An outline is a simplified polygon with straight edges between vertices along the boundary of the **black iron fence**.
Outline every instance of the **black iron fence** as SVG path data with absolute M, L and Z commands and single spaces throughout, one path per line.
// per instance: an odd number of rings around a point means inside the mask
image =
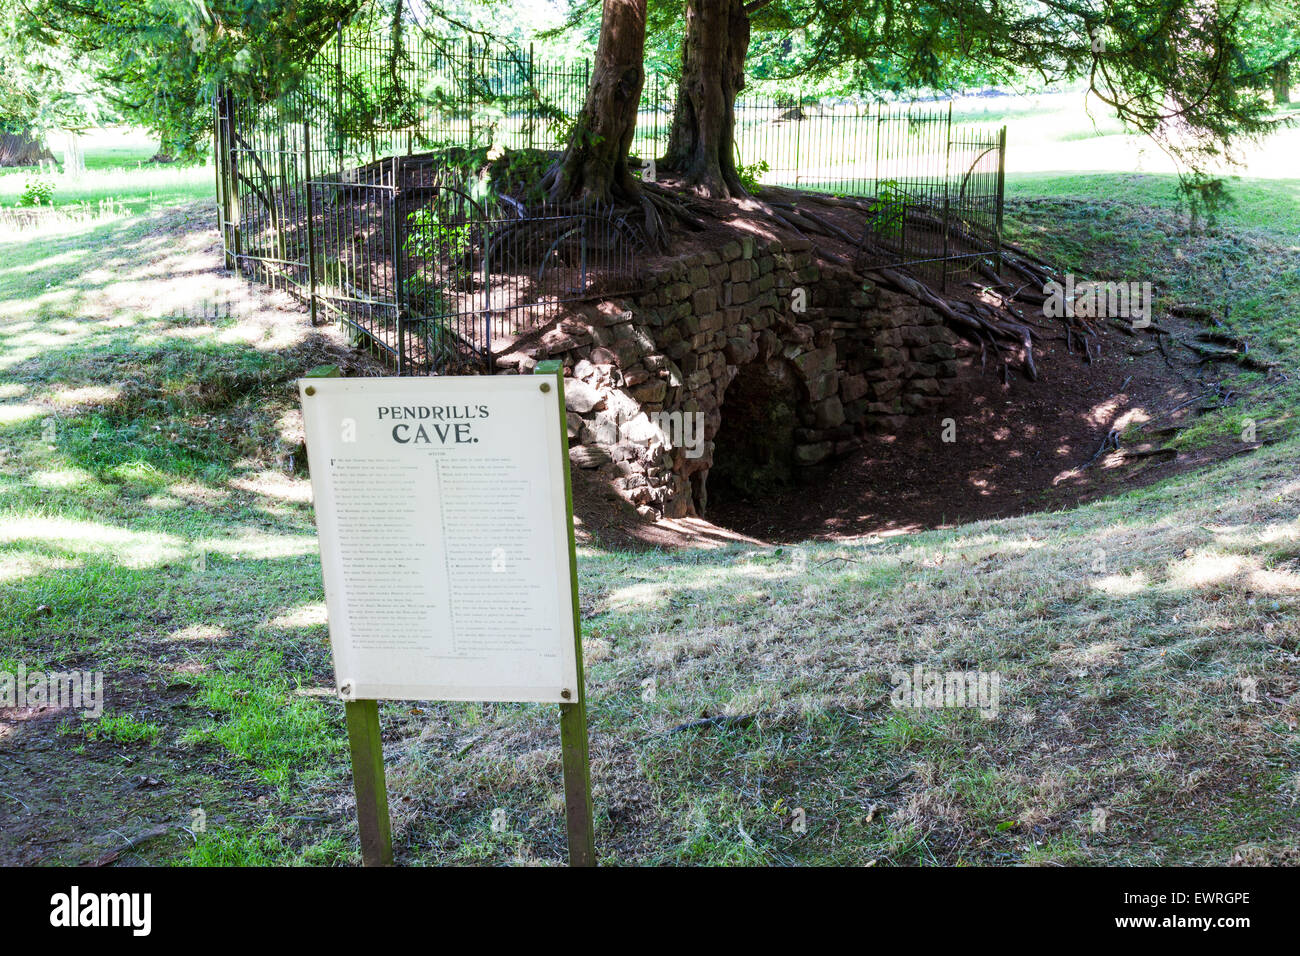
M 862 198 L 865 220 L 858 260 L 863 267 L 905 266 L 943 281 L 1000 255 L 1004 182 L 1005 130 L 954 122 L 951 104 L 945 109 L 895 109 L 846 98 L 794 98 L 741 97 L 736 106 L 736 135 L 741 175 L 760 183 Z
M 530 50 L 502 50 L 468 41 L 435 42 L 423 37 L 394 48 L 392 40 L 340 30 L 292 95 L 272 101 L 220 91 L 213 102 L 219 227 L 228 265 L 307 300 L 314 320 L 334 319 L 405 375 L 483 369 L 521 333 L 556 318 L 569 303 L 637 289 L 642 248 L 638 227 L 615 210 L 550 208 L 534 190 L 543 165 L 566 143 L 590 80 L 590 62 L 541 63 Z M 736 107 L 738 165 L 747 181 L 853 196 L 862 213 L 861 265 L 933 269 L 941 280 L 999 255 L 1005 135 L 954 123 L 951 110 L 892 110 L 848 100 L 745 96 Z M 670 79 L 653 74 L 646 79 L 632 152 L 645 160 L 662 155 L 667 143 L 676 90 Z

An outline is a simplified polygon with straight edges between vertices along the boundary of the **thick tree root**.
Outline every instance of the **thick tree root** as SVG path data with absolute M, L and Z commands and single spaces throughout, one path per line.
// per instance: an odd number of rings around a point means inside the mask
M 882 268 L 866 273 L 876 282 L 904 293 L 939 312 L 958 333 L 984 347 L 986 343 L 992 344 L 997 352 L 996 339 L 1002 339 L 1014 342 L 1023 348 L 1025 373 L 1030 380 L 1037 380 L 1038 374 L 1034 358 L 1034 331 L 1009 313 L 1003 315 L 983 303 L 944 298 L 935 293 L 927 286 L 897 269 Z
M 663 241 L 658 244 L 665 246 L 671 223 L 679 224 L 692 231 L 700 231 L 704 229 L 703 217 L 691 210 L 699 210 L 698 205 L 682 195 L 672 192 L 657 184 L 644 182 L 641 187 L 641 203 L 648 219 L 653 208 L 660 230 L 655 235 Z

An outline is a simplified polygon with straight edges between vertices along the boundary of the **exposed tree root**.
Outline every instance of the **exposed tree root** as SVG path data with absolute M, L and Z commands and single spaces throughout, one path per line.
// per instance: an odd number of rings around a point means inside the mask
M 1025 315 L 1038 312 L 1049 299 L 1048 285 L 1062 280 L 1050 263 L 1013 243 L 1001 242 L 998 256 L 993 256 L 987 239 L 972 233 L 963 222 L 946 222 L 925 210 L 910 208 L 902 213 L 902 227 L 925 231 L 941 237 L 943 251 L 964 256 L 973 272 L 985 281 L 965 283 L 979 294 L 959 297 L 941 293 L 897 263 L 903 256 L 881 218 L 900 214 L 867 198 L 813 193 L 768 186 L 733 203 L 736 209 L 767 218 L 774 226 L 813 243 L 818 259 L 905 295 L 938 312 L 956 333 L 979 347 L 983 368 L 992 354 L 1005 381 L 1010 381 L 1011 363 L 1016 360 L 1029 380 L 1039 379 L 1034 345 L 1058 321 L 1069 353 L 1078 353 L 1088 365 L 1101 356 L 1100 324 L 1108 321 L 1132 338 L 1139 334 L 1133 326 L 1109 320 L 1063 315 L 1048 323 Z M 650 249 L 667 249 L 669 233 L 679 228 L 700 231 L 721 212 L 677 189 L 632 180 L 617 190 L 616 205 L 625 222 L 636 229 Z M 1147 328 L 1170 369 L 1176 366 L 1166 347 L 1165 336 L 1195 353 L 1201 363 L 1231 361 L 1250 369 L 1273 373 L 1277 366 L 1249 356 L 1247 343 L 1220 333 L 1206 333 L 1189 342 L 1154 324 Z M 547 215 L 592 211 L 589 204 L 547 205 Z M 1181 305 L 1170 312 L 1212 318 L 1208 308 Z
M 822 245 L 816 251 L 822 259 L 848 268 L 936 310 L 957 333 L 981 347 L 981 363 L 985 363 L 990 345 L 1002 364 L 1004 379 L 1009 375 L 999 340 L 1015 343 L 1022 350 L 1024 370 L 1030 381 L 1039 378 L 1034 355 L 1035 329 L 1011 308 L 1015 293 L 997 293 L 996 305 L 943 296 L 899 267 L 864 266 L 864 259 L 888 260 L 897 256 L 896 251 L 881 247 L 864 221 L 862 232 L 857 235 L 819 211 L 807 208 L 810 204 L 826 210 L 852 210 L 857 218 L 873 219 L 879 213 L 869 201 L 851 197 L 824 196 L 781 189 L 764 190 L 765 201 L 756 197 L 750 202 L 778 222 L 804 236 L 814 234 L 844 243 L 858 252 L 854 263 Z M 1046 268 L 1013 254 L 1015 271 L 1041 286 L 1052 278 Z M 953 236 L 977 249 L 985 244 L 959 227 L 949 229 Z M 942 223 L 921 213 L 910 213 L 909 220 L 937 229 Z M 986 270 L 1000 287 L 1008 287 L 991 269 Z
M 644 207 L 653 206 L 661 224 L 677 223 L 692 231 L 700 231 L 705 227 L 699 205 L 689 198 L 677 193 L 670 191 L 655 183 L 643 183 L 641 189 L 641 200 Z
M 958 333 L 984 347 L 986 342 L 995 345 L 998 338 L 1018 343 L 1023 349 L 1025 371 L 1029 380 L 1037 380 L 1038 376 L 1033 349 L 1034 332 L 1031 328 L 1019 321 L 1008 312 L 1004 315 L 982 303 L 973 303 L 941 297 L 924 284 L 896 269 L 882 268 L 866 273 L 878 283 L 904 293 L 939 312 Z

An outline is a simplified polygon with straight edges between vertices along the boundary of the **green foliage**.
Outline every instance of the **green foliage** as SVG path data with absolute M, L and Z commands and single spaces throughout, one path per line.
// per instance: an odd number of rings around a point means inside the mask
M 446 210 L 436 205 L 429 205 L 407 214 L 408 230 L 403 246 L 404 253 L 412 260 L 422 261 L 415 272 L 404 280 L 404 294 L 407 302 L 414 315 L 443 315 L 457 310 L 447 302 L 444 283 L 460 285 L 470 277 L 471 225 L 463 218 L 454 222 L 445 221 Z
M 113 118 L 103 98 L 90 81 L 93 65 L 87 57 L 60 45 L 43 42 L 31 32 L 28 16 L 17 4 L 0 0 L 0 106 L 0 134 L 17 134 L 39 139 L 54 129 L 80 130 Z
M 404 247 L 407 254 L 414 257 L 455 261 L 463 258 L 470 246 L 470 228 L 468 223 L 444 223 L 441 210 L 437 206 L 431 205 L 418 209 L 408 215 L 408 232 Z
M 25 207 L 48 206 L 53 205 L 53 199 L 56 185 L 50 180 L 28 180 L 19 196 L 18 205 Z
M 1242 5 L 1240 15 L 1241 30 L 1233 55 L 1237 82 L 1244 88 L 1255 90 L 1267 88 L 1274 79 L 1274 72 L 1278 71 L 1289 80 L 1295 75 L 1296 63 L 1300 63 L 1300 18 L 1294 3 L 1277 0 L 1253 0 Z
M 435 281 L 431 280 L 425 272 L 418 272 L 404 279 L 403 288 L 405 301 L 412 314 L 416 316 L 444 315 L 453 310 L 448 304 L 443 288 Z
M 450 318 L 425 323 L 425 341 L 430 367 L 434 369 L 455 371 L 460 361 L 460 351 L 455 333 L 449 326 Z
M 880 182 L 876 195 L 870 203 L 871 210 L 876 219 L 877 231 L 881 234 L 889 237 L 900 238 L 906 215 L 906 207 L 910 198 L 908 193 L 902 189 L 896 180 L 885 180 Z
M 232 656 L 237 665 L 230 673 L 220 672 L 202 675 L 195 705 L 211 718 L 183 736 L 186 744 L 215 744 L 249 764 L 261 778 L 278 785 L 292 784 L 302 772 L 335 755 L 342 746 L 336 733 L 340 715 L 317 699 L 298 696 L 287 677 L 283 656 L 274 649 L 261 655 L 249 650 Z
M 1218 213 L 1233 200 L 1222 178 L 1200 175 L 1184 176 L 1179 185 L 1179 192 L 1188 205 L 1193 231 L 1203 223 L 1211 228 L 1216 224 Z
M 123 744 L 143 743 L 151 746 L 156 744 L 161 734 L 161 729 L 157 724 L 138 720 L 130 715 L 106 714 L 95 720 L 83 720 L 84 735 L 89 740 L 100 740 Z
M 761 176 L 770 170 L 770 164 L 764 159 L 751 164 L 737 164 L 737 174 L 743 186 L 750 192 L 756 191 L 760 185 Z
M 360 0 L 154 0 L 148 3 L 123 3 L 116 0 L 34 0 L 22 24 L 22 36 L 45 49 L 60 49 L 91 64 L 93 76 L 106 88 L 110 104 L 130 118 L 159 132 L 164 153 L 191 158 L 207 147 L 210 134 L 211 97 L 219 82 L 226 82 L 258 99 L 272 98 L 298 85 L 303 67 L 334 32 L 339 21 L 350 21 L 367 2 Z
M 1055 0 L 1050 4 L 989 4 L 982 0 L 774 0 L 753 8 L 747 66 L 751 89 L 876 98 L 885 93 L 912 98 L 925 91 L 1016 84 L 1046 85 L 1084 80 L 1092 97 L 1106 106 L 1128 129 L 1147 135 L 1194 174 L 1212 167 L 1226 155 L 1230 143 L 1263 135 L 1273 127 L 1270 104 L 1258 90 L 1243 89 L 1238 77 L 1252 57 L 1263 65 L 1300 48 L 1294 4 L 1264 0 L 1225 4 L 1202 3 L 1198 0 L 1116 0 L 1099 7 L 1094 0 Z M 650 16 L 651 30 L 661 31 L 647 45 L 655 49 L 679 34 L 680 22 L 666 14 Z

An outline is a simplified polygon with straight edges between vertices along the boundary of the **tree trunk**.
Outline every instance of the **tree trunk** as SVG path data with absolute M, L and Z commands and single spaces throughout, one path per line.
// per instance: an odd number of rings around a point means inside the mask
M 678 97 L 664 165 L 682 174 L 686 183 L 699 195 L 713 199 L 747 195 L 737 173 L 735 161 L 735 99 L 744 85 L 744 66 L 750 38 L 750 22 L 743 0 L 687 0 L 685 34 Z
M 1275 106 L 1290 103 L 1290 58 L 1288 57 L 1275 64 L 1272 68 L 1272 84 Z
M 43 143 L 29 132 L 0 133 L 0 167 L 23 166 L 33 165 L 46 160 L 53 160 L 53 156 Z
M 542 182 L 551 202 L 606 203 L 630 203 L 639 200 L 640 184 L 627 169 L 627 158 L 634 134 L 644 76 L 643 61 L 646 21 L 646 0 L 603 0 L 601 32 L 585 104 L 564 155 Z

